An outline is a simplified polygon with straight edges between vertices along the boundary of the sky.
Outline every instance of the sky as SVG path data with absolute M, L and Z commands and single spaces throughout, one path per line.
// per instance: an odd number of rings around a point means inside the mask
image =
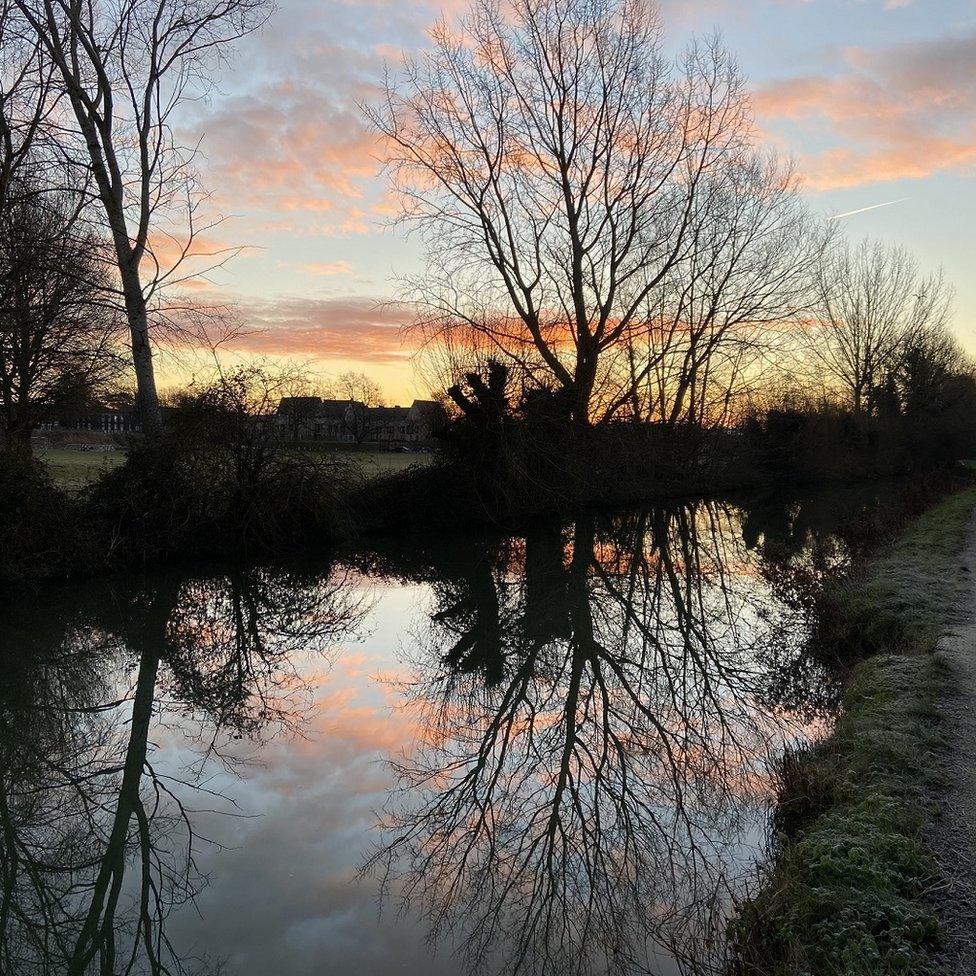
M 358 107 L 378 97 L 385 70 L 427 43 L 427 29 L 442 11 L 452 16 L 467 5 L 463 0 L 281 0 L 264 29 L 243 41 L 208 102 L 194 104 L 187 124 L 202 138 L 199 168 L 222 222 L 202 237 L 206 245 L 246 247 L 200 290 L 234 307 L 244 330 L 222 353 L 230 359 L 257 356 L 305 363 L 325 380 L 349 369 L 365 372 L 382 384 L 391 403 L 428 395 L 416 374 L 400 330 L 410 313 L 396 302 L 398 277 L 423 267 L 419 243 L 391 224 L 392 199 L 377 160 L 378 146 Z M 976 0 L 663 0 L 660 5 L 668 46 L 678 52 L 692 36 L 720 32 L 749 82 L 760 138 L 797 163 L 811 208 L 832 216 L 892 201 L 900 202 L 840 218 L 849 236 L 877 238 L 910 248 L 927 271 L 942 268 L 956 291 L 955 331 L 968 351 L 976 350 Z

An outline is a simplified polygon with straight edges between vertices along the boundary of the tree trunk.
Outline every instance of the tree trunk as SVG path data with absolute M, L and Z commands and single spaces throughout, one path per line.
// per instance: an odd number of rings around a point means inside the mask
M 93 887 L 91 900 L 85 920 L 77 937 L 68 968 L 69 976 L 82 976 L 100 951 L 105 953 L 101 971 L 114 972 L 115 910 L 122 891 L 126 861 L 126 845 L 132 818 L 140 806 L 140 785 L 147 755 L 157 674 L 160 657 L 159 652 L 146 650 L 141 654 L 129 729 L 129 736 L 119 797 L 111 830 Z
M 137 393 L 137 406 L 142 422 L 143 431 L 149 436 L 158 435 L 161 425 L 160 410 L 154 372 L 152 348 L 149 335 L 148 317 L 145 299 L 137 270 L 130 267 L 123 269 L 121 277 L 131 342 Z
M 574 395 L 571 413 L 571 419 L 577 425 L 583 427 L 589 426 L 591 400 L 596 379 L 597 359 L 596 355 L 583 352 L 577 358 L 577 363 L 574 387 Z

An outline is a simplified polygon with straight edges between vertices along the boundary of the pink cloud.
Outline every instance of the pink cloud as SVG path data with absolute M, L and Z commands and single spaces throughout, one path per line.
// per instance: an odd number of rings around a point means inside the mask
M 412 354 L 409 344 L 404 341 L 403 327 L 412 320 L 412 311 L 407 305 L 351 297 L 333 299 L 287 298 L 263 302 L 243 301 L 235 305 L 244 330 L 226 342 L 223 347 L 230 350 L 263 354 L 309 356 L 333 359 L 353 359 L 376 363 L 402 362 Z
M 314 262 L 303 265 L 302 269 L 308 273 L 318 276 L 330 276 L 348 274 L 352 272 L 352 267 L 349 262 L 343 261 L 338 261 L 334 262 Z
M 801 168 L 813 188 L 822 189 L 909 178 L 920 178 L 940 172 L 968 172 L 976 163 L 976 31 L 958 35 L 895 45 L 877 50 L 850 48 L 844 52 L 845 71 L 836 76 L 803 76 L 765 84 L 755 93 L 755 105 L 761 124 L 782 142 L 782 134 L 776 130 L 785 123 L 798 123 L 805 138 L 812 136 L 834 144 L 824 149 L 800 148 Z

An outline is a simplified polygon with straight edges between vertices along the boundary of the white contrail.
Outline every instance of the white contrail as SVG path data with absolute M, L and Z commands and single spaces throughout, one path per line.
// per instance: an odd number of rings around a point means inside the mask
M 829 216 L 827 220 L 835 220 L 862 213 L 876 209 L 893 205 L 899 203 L 904 202 L 909 198 L 901 198 L 894 200 L 885 202 L 853 210 Z

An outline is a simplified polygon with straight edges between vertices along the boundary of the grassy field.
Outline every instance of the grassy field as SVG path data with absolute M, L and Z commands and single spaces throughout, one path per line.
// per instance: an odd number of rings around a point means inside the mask
M 101 474 L 118 466 L 124 461 L 125 453 L 120 450 L 98 451 L 58 448 L 41 448 L 36 451 L 36 455 L 47 467 L 53 479 L 58 486 L 69 492 L 78 492 L 98 479 Z
M 55 483 L 65 490 L 73 493 L 80 491 L 97 480 L 101 474 L 121 464 L 125 458 L 125 451 L 116 449 L 104 451 L 61 448 L 38 448 L 35 455 L 46 464 Z M 339 451 L 339 457 L 351 464 L 359 467 L 367 478 L 401 471 L 412 465 L 429 463 L 430 455 L 414 453 L 399 453 L 387 451 Z
M 340 452 L 339 456 L 350 463 L 359 466 L 363 474 L 370 477 L 400 472 L 413 465 L 426 465 L 430 463 L 431 455 L 414 453 L 398 453 L 386 451 L 366 451 L 364 452 Z
M 735 972 L 759 976 L 919 976 L 933 971 L 933 955 L 939 941 L 939 921 L 926 895 L 938 868 L 924 840 L 924 826 L 936 816 L 933 797 L 941 783 L 942 743 L 937 704 L 946 674 L 932 653 L 960 592 L 959 554 L 964 544 L 966 524 L 976 504 L 976 489 L 954 494 L 921 516 L 837 593 L 829 608 L 833 640 L 845 631 L 861 659 L 850 671 L 839 722 L 829 739 L 784 761 L 776 820 L 778 853 L 761 891 L 741 909 L 730 934 L 739 954 Z

